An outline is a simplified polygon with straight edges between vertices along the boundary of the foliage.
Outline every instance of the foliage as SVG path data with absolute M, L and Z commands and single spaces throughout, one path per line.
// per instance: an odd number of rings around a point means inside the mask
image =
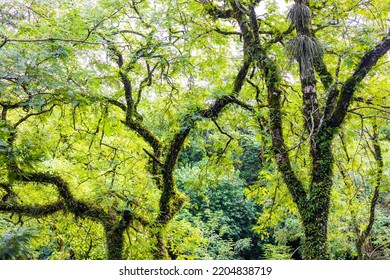
M 277 246 L 270 244 L 266 244 L 265 247 L 265 259 L 274 260 L 287 260 L 291 259 L 292 252 L 290 247 L 281 245 L 282 246 Z
M 1 219 L 0 222 L 0 260 L 15 260 L 30 259 L 34 257 L 32 250 L 31 243 L 32 238 L 36 237 L 37 231 L 31 228 L 25 227 L 14 227 L 11 223 Z

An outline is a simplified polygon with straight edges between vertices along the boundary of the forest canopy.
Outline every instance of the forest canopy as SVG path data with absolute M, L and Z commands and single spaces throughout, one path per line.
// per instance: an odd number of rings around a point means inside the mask
M 390 41 L 390 2 L 377 0 L 352 1 L 184 0 L 150 0 L 40 1 L 0 0 L 0 259 L 390 259 Z

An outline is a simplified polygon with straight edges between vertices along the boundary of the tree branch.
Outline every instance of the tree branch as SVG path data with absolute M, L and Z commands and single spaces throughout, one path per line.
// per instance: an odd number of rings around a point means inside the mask
M 7 43 L 8 39 L 6 37 L 2 43 L 1 41 L 0 48 L 0 49 Z
M 40 206 L 34 206 L 32 205 L 28 206 L 16 205 L 15 205 L 14 201 L 12 204 L 6 203 L 0 201 L 0 211 L 13 213 L 17 214 L 21 214 L 27 216 L 38 218 L 50 215 L 62 210 L 66 210 L 66 207 L 65 203 L 61 201 L 46 205 Z
M 64 201 L 66 208 L 77 216 L 84 217 L 88 217 L 99 222 L 104 223 L 110 219 L 109 215 L 101 208 L 89 204 L 75 199 L 71 192 L 67 183 L 59 176 L 53 175 L 46 173 L 23 173 L 20 169 L 16 174 L 16 179 L 23 182 L 30 182 L 47 184 L 51 184 L 57 187 L 60 196 Z M 58 203 L 58 207 L 60 206 Z
M 124 121 L 123 123 L 128 127 L 134 131 L 146 141 L 153 149 L 155 153 L 159 155 L 161 151 L 162 146 L 159 139 L 147 128 L 139 121 Z
M 126 112 L 127 108 L 126 105 L 117 100 L 107 97 L 104 97 L 105 100 L 109 102 L 109 103 L 118 107 L 123 111 Z
M 101 20 L 90 29 L 88 29 L 87 36 L 83 39 L 79 39 L 57 38 L 50 38 L 28 39 L 6 38 L 0 46 L 0 49 L 7 41 L 10 42 L 33 43 L 47 42 L 51 42 L 58 41 L 69 43 L 78 43 L 94 45 L 110 45 L 125 44 L 122 42 L 87 42 L 87 41 L 92 33 L 94 31 L 105 21 L 109 19 L 115 15 L 122 10 L 125 6 L 126 5 L 124 5 L 119 8 L 115 10 L 109 15 Z
M 288 28 L 288 29 L 284 31 L 278 35 L 277 35 L 272 39 L 267 42 L 267 46 L 266 49 L 268 49 L 272 44 L 279 43 L 283 43 L 283 39 L 288 35 L 292 33 L 294 30 L 294 25 L 291 24 Z
M 349 106 L 353 96 L 358 86 L 372 69 L 376 64 L 379 59 L 385 55 L 390 48 L 390 31 L 383 39 L 375 48 L 368 52 L 364 55 L 355 71 L 352 75 L 344 84 L 341 90 L 339 99 L 335 110 L 327 123 L 330 128 L 335 128 L 339 127 L 342 123 L 346 115 Z
M 232 9 L 223 10 L 219 8 L 215 5 L 210 2 L 206 1 L 205 2 L 204 4 L 202 0 L 202 5 L 203 3 L 206 11 L 206 12 L 214 18 L 217 19 L 217 18 L 224 19 L 228 19 L 232 17 L 233 11 Z
M 151 70 L 149 64 L 147 64 L 148 75 L 140 82 L 138 90 L 137 97 L 134 107 L 137 108 L 141 100 L 141 97 L 143 89 L 147 86 L 151 86 L 152 84 L 152 80 L 153 74 L 157 67 L 159 63 L 156 63 L 152 69 Z
M 135 105 L 132 94 L 132 89 L 130 80 L 127 76 L 127 71 L 123 70 L 124 63 L 124 59 L 122 53 L 114 46 L 110 46 L 110 49 L 115 56 L 114 59 L 117 63 L 119 68 L 119 75 L 124 88 L 125 95 L 126 101 L 126 105 L 112 99 L 108 99 L 108 102 L 121 108 L 126 114 L 125 121 L 122 122 L 128 127 L 133 130 L 145 140 L 154 150 L 155 154 L 159 155 L 161 152 L 161 145 L 159 139 L 148 129 L 138 120 L 134 119 L 134 115 L 137 114 L 135 110 Z
M 144 152 L 156 162 L 159 166 L 163 166 L 163 165 L 159 159 L 158 159 L 151 153 L 144 148 L 143 147 Z
M 379 190 L 381 185 L 384 165 L 381 148 L 379 141 L 378 128 L 376 124 L 374 126 L 374 133 L 372 137 L 372 139 L 374 150 L 374 155 L 377 167 L 375 186 L 374 194 L 371 200 L 369 222 L 363 234 L 365 239 L 368 237 L 371 232 L 373 225 L 375 221 L 375 211 L 379 196 Z
M 324 62 L 323 53 L 321 56 L 317 56 L 314 61 L 314 66 L 316 71 L 319 76 L 322 83 L 325 89 L 326 89 L 327 91 L 334 81 L 334 79 L 332 75 L 328 70 L 326 65 Z
M 48 109 L 37 112 L 28 114 L 20 119 L 20 120 L 15 123 L 13 127 L 15 129 L 22 123 L 28 119 L 33 116 L 37 116 L 48 112 L 51 112 L 53 109 L 57 104 L 54 104 Z
M 170 143 L 162 168 L 163 181 L 162 192 L 160 200 L 160 211 L 158 219 L 161 225 L 166 224 L 181 207 L 184 202 L 184 198 L 177 193 L 173 174 L 174 169 L 177 163 L 178 157 L 183 145 L 195 123 L 202 118 L 208 118 L 213 119 L 217 117 L 227 104 L 238 102 L 235 96 L 240 92 L 244 83 L 250 64 L 244 57 L 244 62 L 235 79 L 232 91 L 230 95 L 223 96 L 217 99 L 214 104 L 210 105 L 208 109 L 198 110 L 184 116 L 180 122 L 180 130 L 175 134 Z
M 69 43 L 80 43 L 94 45 L 114 45 L 125 44 L 122 42 L 89 42 L 82 40 L 76 39 L 56 38 L 50 38 L 30 39 L 18 39 L 8 38 L 7 41 L 10 42 L 30 43 L 34 43 L 49 42 L 59 41 Z M 4 40 L 3 45 L 5 42 Z
M 212 30 L 223 35 L 237 35 L 241 37 L 243 35 L 239 32 L 233 31 L 229 31 L 221 30 L 221 29 L 217 27 L 218 28 L 216 28 Z
M 239 100 L 235 97 L 232 97 L 232 103 L 233 103 L 251 112 L 255 111 L 254 110 L 253 106 L 250 105 Z

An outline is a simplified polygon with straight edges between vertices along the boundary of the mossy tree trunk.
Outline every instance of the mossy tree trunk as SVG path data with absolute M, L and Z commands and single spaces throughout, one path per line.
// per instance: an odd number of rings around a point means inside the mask
M 123 255 L 124 238 L 124 234 L 123 236 L 124 231 L 122 228 L 113 226 L 114 227 L 105 229 L 106 237 L 107 254 L 107 258 L 110 260 L 119 260 L 123 259 Z
M 357 87 L 380 58 L 384 56 L 390 47 L 390 37 L 386 36 L 375 48 L 365 54 L 354 72 L 339 90 L 338 84 L 328 70 L 324 62 L 321 50 L 311 33 L 309 0 L 297 0 L 289 15 L 298 37 L 296 41 L 290 44 L 297 49 L 291 51 L 300 66 L 300 76 L 303 100 L 302 111 L 304 121 L 310 147 L 311 167 L 311 180 L 306 185 L 302 182 L 292 167 L 289 156 L 289 150 L 284 139 L 284 128 L 282 122 L 282 102 L 281 77 L 280 70 L 274 60 L 268 56 L 266 44 L 261 43 L 259 36 L 259 21 L 256 17 L 255 8 L 252 4 L 246 7 L 236 1 L 231 1 L 231 9 L 225 10 L 220 10 L 214 5 L 208 11 L 217 18 L 234 18 L 239 24 L 244 42 L 244 52 L 249 61 L 262 71 L 266 81 L 272 149 L 278 168 L 299 211 L 304 228 L 305 239 L 303 246 L 303 255 L 305 259 L 329 259 L 327 236 L 329 209 L 333 175 L 333 163 L 332 142 L 337 131 L 341 126 L 344 120 L 354 93 Z M 317 80 L 316 71 L 325 89 L 326 102 L 319 108 L 316 85 Z M 283 40 L 283 36 L 291 33 L 291 27 L 276 39 Z M 258 99 L 260 109 L 264 106 Z
M 329 259 L 328 248 L 327 235 L 330 195 L 332 185 L 333 157 L 331 147 L 331 135 L 328 135 L 325 139 L 316 143 L 319 148 L 316 152 L 316 158 L 312 161 L 317 163 L 312 169 L 312 179 L 304 206 L 298 207 L 301 215 L 304 228 L 305 237 L 303 249 L 303 257 L 306 259 Z

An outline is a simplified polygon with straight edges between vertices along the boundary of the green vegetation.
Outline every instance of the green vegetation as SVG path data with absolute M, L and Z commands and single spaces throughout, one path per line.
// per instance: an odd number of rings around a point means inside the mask
M 390 8 L 388 1 L 288 1 L 288 12 L 279 1 L 243 0 L 172 0 L 154 0 L 40 1 L 0 0 L 0 259 L 390 259 L 390 75 L 389 58 L 390 40 L 388 12 Z

